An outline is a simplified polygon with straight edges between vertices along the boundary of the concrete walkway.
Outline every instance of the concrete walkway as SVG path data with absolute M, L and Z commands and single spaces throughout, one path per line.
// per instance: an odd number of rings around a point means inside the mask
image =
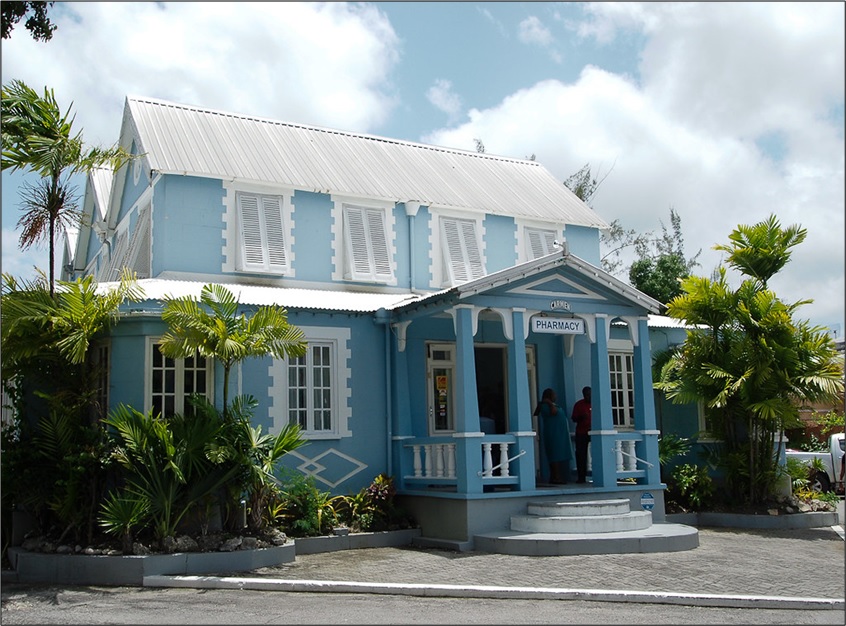
M 844 583 L 846 576 L 843 530 L 842 526 L 779 531 L 773 530 L 700 529 L 700 546 L 694 550 L 660 553 L 533 557 L 406 547 L 351 550 L 297 556 L 294 563 L 256 570 L 248 576 L 159 576 L 144 578 L 145 587 L 229 588 L 321 592 L 393 594 L 452 597 L 559 599 L 636 602 L 746 608 L 791 608 L 845 610 Z

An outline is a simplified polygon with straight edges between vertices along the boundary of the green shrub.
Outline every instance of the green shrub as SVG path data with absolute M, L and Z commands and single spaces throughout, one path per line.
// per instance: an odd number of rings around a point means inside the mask
M 283 491 L 281 503 L 282 512 L 279 516 L 282 520 L 282 526 L 285 533 L 295 537 L 319 536 L 329 534 L 338 522 L 338 513 L 336 508 L 342 505 L 345 496 L 332 496 L 330 492 L 320 490 L 316 487 L 314 478 L 310 476 L 296 475 L 291 478 Z
M 715 485 L 706 467 L 702 467 L 691 464 L 684 464 L 674 468 L 668 490 L 668 497 L 687 510 L 701 511 L 711 505 L 715 490 Z

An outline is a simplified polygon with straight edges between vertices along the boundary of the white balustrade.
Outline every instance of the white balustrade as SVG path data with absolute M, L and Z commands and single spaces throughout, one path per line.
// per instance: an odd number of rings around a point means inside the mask
M 414 469 L 414 478 L 439 478 L 452 479 L 456 477 L 455 471 L 456 463 L 455 454 L 456 448 L 455 444 L 436 444 L 412 445 Z
M 421 445 L 413 445 L 413 459 L 414 477 L 418 478 L 423 476 L 422 466 L 421 451 Z
M 635 453 L 635 446 L 636 442 L 633 440 L 622 441 L 622 451 L 626 453 L 624 456 L 624 465 L 626 471 L 633 471 L 637 469 L 637 459 Z
M 500 460 L 499 464 L 500 468 L 500 476 L 506 477 L 509 476 L 509 470 L 508 447 L 508 443 L 500 443 Z
M 493 465 L 491 448 L 493 443 L 485 442 L 482 444 L 483 456 L 483 476 L 488 477 L 492 476 L 492 471 Z
M 435 478 L 444 478 L 444 466 L 443 445 L 437 443 L 433 448 L 435 463 Z
M 615 452 L 616 464 L 616 470 L 618 473 L 624 471 L 624 458 L 622 448 L 622 440 L 616 440 L 614 448 Z

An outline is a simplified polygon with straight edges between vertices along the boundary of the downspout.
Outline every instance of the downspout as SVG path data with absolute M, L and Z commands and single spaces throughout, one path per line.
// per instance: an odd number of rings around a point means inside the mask
M 391 380 L 390 375 L 392 370 L 390 345 L 391 339 L 390 316 L 384 308 L 380 308 L 375 314 L 374 322 L 383 325 L 385 330 L 385 395 L 386 417 L 386 453 L 387 475 L 391 477 L 393 473 L 392 464 L 392 441 L 393 437 L 392 426 L 392 407 Z
M 408 238 L 409 260 L 409 289 L 413 292 L 415 288 L 414 261 L 414 219 L 420 207 L 420 202 L 410 200 L 405 202 L 406 214 L 408 218 Z

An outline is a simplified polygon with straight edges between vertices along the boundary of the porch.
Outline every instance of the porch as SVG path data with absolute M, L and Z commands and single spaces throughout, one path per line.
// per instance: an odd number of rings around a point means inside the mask
M 495 435 L 480 433 L 464 433 L 450 437 L 396 437 L 399 482 L 398 486 L 401 492 L 427 492 L 468 494 L 504 491 L 533 492 L 543 486 L 535 468 L 534 433 Z M 648 442 L 657 443 L 657 431 L 592 431 L 588 459 L 588 471 L 591 481 L 581 487 L 592 489 L 634 485 L 654 487 L 656 474 L 654 464 L 646 460 Z M 594 479 L 593 456 L 611 458 L 614 465 L 614 472 L 603 480 Z M 468 469 L 465 473 L 458 470 L 459 465 Z M 568 488 L 577 485 L 553 485 Z
M 466 551 L 474 549 L 476 536 L 510 532 L 512 517 L 526 514 L 528 504 L 547 503 L 552 504 L 617 500 L 626 500 L 631 511 L 650 511 L 653 523 L 665 522 L 664 495 L 665 485 L 653 480 L 652 464 L 642 459 L 642 451 L 654 433 L 633 432 L 592 433 L 587 483 L 548 484 L 541 481 L 534 466 L 533 435 L 487 435 L 480 433 L 468 433 L 455 437 L 397 438 L 398 484 L 398 501 L 419 523 L 422 533 L 416 544 Z M 614 474 L 602 480 L 594 476 L 592 458 L 603 452 L 616 462 Z M 469 465 L 474 467 L 463 476 L 457 467 Z

